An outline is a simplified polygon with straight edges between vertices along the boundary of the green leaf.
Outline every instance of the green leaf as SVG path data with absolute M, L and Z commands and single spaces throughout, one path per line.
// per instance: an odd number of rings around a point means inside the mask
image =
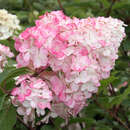
M 12 129 L 15 130 L 28 130 L 27 127 L 18 120 L 17 120 L 14 128 Z
M 39 130 L 55 130 L 55 128 L 54 128 L 50 125 L 45 125 Z
M 109 2 L 106 0 L 100 0 L 107 9 L 110 5 L 110 2 Z
M 28 11 L 19 10 L 21 11 L 16 11 L 16 15 L 17 15 L 21 22 L 27 22 L 29 12 L 28 14 Z
M 100 95 L 101 92 L 105 95 L 109 94 L 108 93 L 108 89 L 106 87 L 111 83 L 119 79 L 117 78 L 119 77 L 111 76 L 107 79 L 103 80 L 100 81 L 101 85 L 99 88 L 98 94 L 99 93 Z
M 123 0 L 120 2 L 116 2 L 112 9 L 114 10 L 117 9 L 127 8 L 130 9 L 130 1 L 128 0 Z
M 0 129 L 3 130 L 13 130 L 13 126 L 15 125 L 16 121 L 16 112 L 15 108 L 11 105 L 7 108 L 6 109 L 6 110 L 1 111 L 0 114 Z
M 123 45 L 125 50 L 128 51 L 130 51 L 130 39 L 127 39 L 125 40 Z
M 91 118 L 95 118 L 93 117 L 98 114 L 104 115 L 104 110 L 100 109 L 96 104 L 95 105 L 93 101 L 92 103 L 87 106 L 85 110 L 86 116 Z
M 130 93 L 130 86 L 127 87 L 129 88 L 126 88 L 124 92 L 121 94 L 120 95 L 109 98 L 109 103 L 111 106 L 116 105 L 118 105 L 122 103 L 122 101 L 126 99 Z
M 13 39 L 9 39 L 7 40 L 1 40 L 1 44 L 2 44 L 9 47 L 10 49 L 15 55 L 19 53 L 15 51 L 17 50 L 14 48 L 14 40 Z
M 105 97 L 98 97 L 98 99 L 97 99 L 99 104 L 103 104 L 103 106 L 105 109 L 109 109 L 110 108 L 109 101 L 109 97 L 107 96 L 103 96 Z
M 13 79 L 9 79 L 5 84 L 6 90 L 12 90 L 14 88 L 15 84 L 15 80 Z
M 92 1 L 83 2 L 79 1 L 81 2 L 70 2 L 64 5 L 64 7 L 86 7 L 84 8 L 89 7 L 95 7 L 99 6 L 99 3 L 97 2 L 90 2 Z
M 5 98 L 6 98 L 7 94 L 3 94 L 5 95 L 0 96 L 0 112 L 2 110 Z
M 95 130 L 112 130 L 112 128 L 107 127 L 109 126 L 102 125 L 98 127 L 97 126 Z
M 43 5 L 37 2 L 34 2 L 33 4 L 34 8 L 38 9 L 39 10 L 43 10 L 44 6 L 43 8 Z
M 85 117 L 74 117 L 76 118 L 71 118 L 69 122 L 69 124 L 76 123 L 82 123 L 82 122 L 86 123 L 89 128 L 90 126 L 95 124 L 96 122 L 93 118 Z
M 128 62 L 129 64 L 130 58 L 129 57 L 123 56 L 121 57 L 116 61 L 116 64 L 115 69 L 117 70 L 124 71 L 127 70 L 125 69 L 129 67 L 128 64 L 129 66 Z
M 7 81 L 8 83 L 8 80 L 13 79 L 13 78 L 23 74 L 25 74 L 29 72 L 31 72 L 26 68 L 25 67 L 17 69 L 13 67 L 9 67 L 11 68 L 7 68 L 6 71 L 5 69 L 3 73 L 0 73 L 0 85 L 3 86 L 4 86 Z
M 59 127 L 65 120 L 59 117 L 55 118 L 55 119 L 53 123 L 55 124 L 56 128 L 61 129 Z
M 102 86 L 106 87 L 112 82 L 118 78 L 116 77 L 112 76 L 104 80 L 102 80 L 100 81 L 101 85 Z

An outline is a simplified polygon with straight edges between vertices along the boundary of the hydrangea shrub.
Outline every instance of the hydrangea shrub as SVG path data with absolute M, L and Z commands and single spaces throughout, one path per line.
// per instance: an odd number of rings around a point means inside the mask
M 115 61 L 118 57 L 118 49 L 122 41 L 125 36 L 125 31 L 124 26 L 126 26 L 122 21 L 111 17 L 106 18 L 102 17 L 93 18 L 79 19 L 75 17 L 71 18 L 67 16 L 61 11 L 52 11 L 41 16 L 35 22 L 35 26 L 28 28 L 15 38 L 15 48 L 19 53 L 16 58 L 17 64 L 17 68 L 28 67 L 34 73 L 19 76 L 16 80 L 16 87 L 12 90 L 11 94 L 11 98 L 13 105 L 17 107 L 18 114 L 23 116 L 25 123 L 32 122 L 34 125 L 36 116 L 45 116 L 42 120 L 44 122 L 48 121 L 49 116 L 54 117 L 60 116 L 65 119 L 69 118 L 71 116 L 76 116 L 82 109 L 88 105 L 87 100 L 92 97 L 95 92 L 96 94 L 100 85 L 100 80 L 108 78 L 110 76 L 110 72 L 113 68 L 115 64 Z

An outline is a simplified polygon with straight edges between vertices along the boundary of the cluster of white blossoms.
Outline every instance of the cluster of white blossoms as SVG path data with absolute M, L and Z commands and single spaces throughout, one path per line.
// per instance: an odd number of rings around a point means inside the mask
M 4 40 L 12 36 L 15 30 L 19 30 L 20 28 L 19 24 L 20 22 L 17 17 L 18 16 L 8 13 L 8 11 L 4 9 L 0 9 L 0 40 Z
M 5 40 L 12 36 L 15 31 L 20 29 L 19 22 L 20 24 L 20 22 L 17 17 L 16 15 L 10 14 L 9 14 L 7 10 L 3 9 L 0 9 L 0 40 Z M 11 58 L 15 55 L 10 51 L 10 48 L 4 45 L 0 44 L 0 72 L 3 72 L 3 70 L 6 64 L 8 63 L 7 58 L 7 57 Z

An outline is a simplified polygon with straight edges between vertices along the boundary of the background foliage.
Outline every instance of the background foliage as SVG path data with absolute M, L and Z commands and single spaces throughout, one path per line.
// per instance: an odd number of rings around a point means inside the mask
M 53 119 L 50 120 L 49 124 L 42 124 L 36 128 L 30 128 L 32 127 L 27 128 L 22 122 L 20 117 L 16 113 L 15 108 L 10 104 L 9 95 L 10 91 L 14 86 L 14 82 L 13 78 L 21 74 L 29 72 L 26 68 L 15 69 L 17 68 L 11 66 L 15 63 L 15 60 L 9 60 L 9 64 L 6 67 L 4 72 L 0 74 L 0 129 L 3 130 L 28 130 L 26 129 L 35 130 L 33 129 L 40 130 L 100 130 L 125 130 L 130 129 L 130 0 L 60 0 L 62 1 L 56 0 L 0 0 L 0 8 L 5 8 L 11 13 L 13 13 L 17 15 L 21 22 L 22 27 L 23 31 L 25 28 L 33 25 L 35 20 L 40 15 L 48 11 L 63 9 L 66 15 L 73 17 L 74 16 L 81 18 L 103 16 L 111 16 L 122 20 L 128 25 L 126 29 L 126 34 L 127 34 L 126 38 L 119 49 L 119 57 L 116 63 L 114 70 L 112 70 L 111 75 L 108 79 L 101 81 L 101 85 L 98 93 L 93 96 L 93 98 L 88 101 L 88 107 L 86 107 L 81 111 L 77 117 L 71 117 L 67 124 L 63 119 L 59 118 Z M 10 47 L 13 52 L 17 54 L 13 46 L 14 40 L 8 39 L 0 42 Z

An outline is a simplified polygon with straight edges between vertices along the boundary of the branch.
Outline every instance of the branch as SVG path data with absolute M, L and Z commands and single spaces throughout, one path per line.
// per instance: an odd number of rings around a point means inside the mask
M 116 0 L 112 0 L 110 7 L 109 7 L 107 12 L 106 15 L 107 17 L 111 15 L 110 14 L 112 10 L 113 5 L 115 4 Z
M 23 122 L 23 120 L 19 117 L 21 116 L 16 115 L 18 116 L 16 116 L 19 121 L 28 129 L 29 129 L 29 126 Z
M 113 118 L 120 124 L 125 128 L 128 130 L 130 130 L 126 124 L 118 117 L 117 116 L 116 114 L 111 112 L 111 111 L 105 109 L 102 105 L 98 103 L 96 99 L 94 99 L 94 102 L 102 109 L 111 115 L 112 119 Z
M 29 129 L 30 130 L 36 130 L 35 127 L 30 126 Z
M 116 95 L 113 85 L 110 83 L 108 87 L 109 87 L 109 91 L 111 94 L 112 95 L 116 96 Z
M 129 127 L 130 125 L 130 124 L 126 115 L 125 116 L 125 112 L 122 106 L 121 107 L 121 103 L 120 105 L 116 106 L 114 110 L 116 114 L 117 110 L 118 111 L 123 115 L 128 125 Z M 110 82 L 109 87 L 109 91 L 111 88 L 112 93 L 111 94 L 115 96 L 116 96 L 116 94 L 113 86 Z
M 30 125 L 30 126 L 25 123 L 24 122 L 21 118 L 21 117 L 17 115 L 18 116 L 16 116 L 19 121 L 29 130 L 35 130 L 35 128 Z
M 4 88 L 0 87 L 1 91 L 5 94 L 9 94 Z
M 123 107 L 120 106 L 122 105 L 117 105 L 119 106 L 115 106 L 114 110 L 113 108 L 115 114 L 116 114 L 118 110 L 124 117 L 128 126 L 130 126 L 127 116 L 126 117 L 125 112 L 123 108 Z M 111 96 L 116 96 L 116 94 L 113 86 L 110 82 L 109 86 L 109 90 L 111 94 Z
M 57 0 L 57 1 L 59 5 L 59 6 L 64 13 L 65 13 L 65 10 L 62 5 L 60 0 Z
M 130 127 L 130 123 L 125 113 L 125 111 L 121 105 L 120 104 L 119 109 L 120 113 L 123 114 L 125 119 L 128 126 L 129 127 Z

